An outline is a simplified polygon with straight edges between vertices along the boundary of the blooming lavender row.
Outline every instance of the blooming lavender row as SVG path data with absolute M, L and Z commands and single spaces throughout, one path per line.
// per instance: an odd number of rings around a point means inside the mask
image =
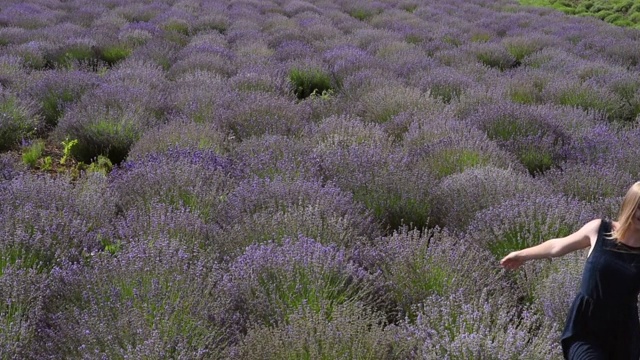
M 517 274 L 500 271 L 496 261 L 508 251 L 571 232 L 593 217 L 614 217 L 623 191 L 640 175 L 637 122 L 640 111 L 640 38 L 638 32 L 542 9 L 524 8 L 509 0 L 434 1 L 392 0 L 280 0 L 28 1 L 0 0 L 0 358 L 329 358 L 400 359 L 436 358 L 559 359 L 558 338 L 566 308 L 577 286 L 584 254 L 527 265 Z M 37 138 L 52 144 L 76 140 L 72 157 L 87 164 L 104 155 L 117 165 L 110 174 L 40 174 L 21 163 L 19 154 Z

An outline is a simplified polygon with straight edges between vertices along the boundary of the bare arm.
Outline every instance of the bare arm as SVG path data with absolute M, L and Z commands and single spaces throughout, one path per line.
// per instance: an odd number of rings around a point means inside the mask
M 512 252 L 502 259 L 500 263 L 504 267 L 508 269 L 514 269 L 522 265 L 525 261 L 544 258 L 559 257 L 571 252 L 594 245 L 596 240 L 599 227 L 601 223 L 601 219 L 596 219 L 591 221 L 574 233 L 562 238 L 557 238 L 548 240 L 538 245 L 521 250 Z

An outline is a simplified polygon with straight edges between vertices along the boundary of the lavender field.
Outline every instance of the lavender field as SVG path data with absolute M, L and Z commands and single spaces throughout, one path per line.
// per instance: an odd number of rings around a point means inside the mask
M 578 285 L 586 252 L 530 263 L 511 273 L 499 267 L 499 259 L 513 250 L 572 233 L 592 218 L 615 217 L 624 191 L 640 177 L 640 30 L 614 26 L 592 18 L 571 17 L 554 10 L 521 6 L 514 0 L 73 0 L 0 0 L 0 359 L 561 359 L 559 336 Z

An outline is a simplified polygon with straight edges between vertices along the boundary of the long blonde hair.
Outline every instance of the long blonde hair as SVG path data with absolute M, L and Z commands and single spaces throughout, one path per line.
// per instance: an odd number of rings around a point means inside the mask
M 635 212 L 640 202 L 640 182 L 635 182 L 629 189 L 624 197 L 619 211 L 617 220 L 619 224 L 619 227 L 611 232 L 611 237 L 618 241 L 626 236 L 631 226 L 633 217 L 635 216 Z

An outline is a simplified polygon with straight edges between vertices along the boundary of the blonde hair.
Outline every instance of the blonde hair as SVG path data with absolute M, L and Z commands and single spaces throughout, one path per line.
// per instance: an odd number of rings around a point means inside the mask
M 619 224 L 619 227 L 611 232 L 611 238 L 612 238 L 618 241 L 626 236 L 631 226 L 633 217 L 635 216 L 635 212 L 640 204 L 640 182 L 635 182 L 629 189 L 624 197 L 619 211 L 617 220 Z

